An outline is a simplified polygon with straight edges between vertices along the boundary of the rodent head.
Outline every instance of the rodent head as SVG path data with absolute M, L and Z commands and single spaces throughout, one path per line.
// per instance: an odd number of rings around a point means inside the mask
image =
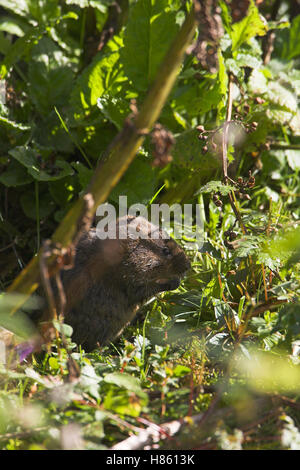
M 118 225 L 123 224 L 123 229 L 127 228 L 127 238 L 119 241 L 124 249 L 122 260 L 119 266 L 120 270 L 118 274 L 121 278 L 121 283 L 126 286 L 129 296 L 139 301 L 144 300 L 159 292 L 176 289 L 179 285 L 182 278 L 190 267 L 190 262 L 182 249 L 173 239 L 169 238 L 167 233 L 149 222 L 144 217 L 129 217 L 118 220 Z

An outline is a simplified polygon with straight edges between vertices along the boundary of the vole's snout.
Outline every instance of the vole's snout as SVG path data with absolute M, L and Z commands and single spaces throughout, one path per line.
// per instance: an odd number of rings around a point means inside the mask
M 177 272 L 181 277 L 185 276 L 190 269 L 191 267 L 191 263 L 190 261 L 184 253 L 183 252 L 179 254 L 178 254 L 175 259 L 174 262 L 174 266 L 175 272 Z

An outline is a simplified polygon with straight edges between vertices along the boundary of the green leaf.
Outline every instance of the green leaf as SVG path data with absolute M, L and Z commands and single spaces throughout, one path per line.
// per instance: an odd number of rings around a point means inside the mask
M 48 172 L 40 168 L 37 159 L 37 152 L 33 151 L 31 148 L 23 146 L 24 147 L 16 147 L 8 152 L 9 154 L 27 168 L 29 174 L 35 179 L 41 181 L 48 181 L 57 180 L 69 175 L 73 174 L 73 169 L 66 161 L 58 159 L 55 162 L 55 166 Z
M 111 122 L 120 130 L 124 123 L 124 120 L 130 112 L 129 101 L 124 100 L 122 97 L 112 97 L 109 95 L 102 95 L 97 101 L 97 105 L 105 117 Z
M 6 294 L 0 296 L 0 326 L 10 331 L 20 337 L 26 339 L 32 337 L 36 333 L 36 329 L 34 325 L 26 314 L 20 311 L 18 311 L 13 315 L 10 314 L 11 309 L 18 305 L 23 297 L 26 299 L 22 294 L 18 294 Z M 31 309 L 37 308 L 38 304 L 37 299 L 30 299 L 26 304 L 26 308 Z
M 248 83 L 248 87 L 250 91 L 254 94 L 263 94 L 267 92 L 268 90 L 268 82 L 266 77 L 262 71 L 255 69 L 254 69 L 251 74 Z
M 4 31 L 12 35 L 14 35 L 20 37 L 24 36 L 25 32 L 28 28 L 28 25 L 24 24 L 25 23 L 17 19 L 13 19 L 9 17 L 4 17 L 0 19 L 0 31 Z
M 104 380 L 104 382 L 117 385 L 119 387 L 125 388 L 125 389 L 133 392 L 137 395 L 143 398 L 147 396 L 146 394 L 141 388 L 139 380 L 137 378 L 127 374 L 125 373 L 116 372 L 105 375 Z
M 126 78 L 119 63 L 119 52 L 122 42 L 120 38 L 116 37 L 108 43 L 105 49 L 105 53 L 101 52 L 96 55 L 91 63 L 78 78 L 71 95 L 71 103 L 74 108 L 76 118 L 84 117 L 85 112 L 97 104 L 97 100 L 105 93 L 111 97 L 118 93 L 122 87 L 122 83 Z
M 22 16 L 29 16 L 29 8 L 28 4 L 29 2 L 25 0 L 0 0 L 0 6 L 4 8 L 5 10 L 9 10 L 13 13 Z
M 21 186 L 32 182 L 33 181 L 32 177 L 28 174 L 27 170 L 18 161 L 12 160 L 9 164 L 6 170 L 0 174 L 0 182 L 8 187 L 15 186 Z
M 115 0 L 101 0 L 101 2 L 98 1 L 100 0 L 66 0 L 66 4 L 69 5 L 76 5 L 81 8 L 94 8 L 98 10 L 103 13 L 107 12 L 107 7 L 115 2 L 113 1 Z
M 232 186 L 223 184 L 221 181 L 211 181 L 205 185 L 199 190 L 197 194 L 206 193 L 211 193 L 220 192 L 222 196 L 227 196 L 230 192 L 235 190 L 236 188 Z
M 300 43 L 299 39 L 300 35 L 300 15 L 299 15 L 293 19 L 291 27 L 289 31 L 289 35 L 288 39 L 284 42 L 283 46 L 282 57 L 287 60 L 290 60 L 300 55 Z
M 202 153 L 203 144 L 199 142 L 198 136 L 199 132 L 193 129 L 183 132 L 176 137 L 176 141 L 172 151 L 173 162 L 181 167 L 193 170 L 201 168 L 201 175 L 204 181 L 207 176 L 211 176 L 216 170 L 220 168 L 220 160 L 208 153 L 204 155 Z
M 121 59 L 124 65 L 125 73 L 132 82 L 135 89 L 142 92 L 148 89 L 155 76 L 159 66 L 179 28 L 176 22 L 176 12 L 171 10 L 168 0 L 138 0 L 137 3 L 131 6 L 129 17 L 124 37 L 124 47 L 121 54 Z
M 34 27 L 27 31 L 25 35 L 17 39 L 10 47 L 4 59 L 1 64 L 0 69 L 0 74 L 1 78 L 5 78 L 8 73 L 13 65 L 31 50 L 34 45 L 42 36 L 44 28 L 42 27 Z
M 287 160 L 289 165 L 292 170 L 300 170 L 300 150 L 286 150 L 285 153 L 287 157 Z
M 81 163 L 77 161 L 78 162 L 72 162 L 71 164 L 74 169 L 78 172 L 78 176 L 80 184 L 82 189 L 85 189 L 86 187 L 89 183 L 91 179 L 93 172 L 94 171 L 90 169 Z
M 73 333 L 73 328 L 69 325 L 64 323 L 60 323 L 59 321 L 54 320 L 53 323 L 54 326 L 59 333 L 63 334 L 68 337 L 71 337 Z
M 73 77 L 74 76 L 69 59 L 63 53 L 60 49 L 51 39 L 45 37 L 40 40 L 38 44 L 33 47 L 31 55 L 31 60 L 29 64 L 29 79 L 31 84 L 30 91 L 31 96 L 34 102 L 41 113 L 46 114 L 56 106 L 64 106 L 72 87 Z
M 36 199 L 34 193 L 29 191 L 22 194 L 20 198 L 20 203 L 23 210 L 26 216 L 32 220 L 36 220 L 37 216 L 36 211 Z M 55 204 L 50 194 L 46 193 L 39 196 L 39 211 L 38 218 L 41 219 L 45 218 L 53 212 L 55 208 Z
M 223 92 L 224 82 L 222 85 L 218 82 L 208 80 L 198 81 L 194 80 L 183 86 L 177 88 L 174 93 L 172 105 L 177 112 L 187 114 L 189 118 L 205 113 L 216 107 L 219 103 L 223 96 Z
M 227 33 L 230 34 L 231 30 L 232 20 L 229 9 L 227 5 L 224 0 L 219 0 L 219 5 L 221 9 L 221 14 L 224 27 Z
M 110 194 L 109 199 L 117 203 L 119 202 L 119 195 L 127 196 L 128 206 L 137 203 L 147 204 L 154 194 L 155 188 L 155 182 L 156 182 L 154 169 L 151 167 L 150 162 L 140 156 L 134 160 L 120 181 Z
M 31 127 L 23 124 L 12 121 L 2 116 L 0 116 L 0 126 L 1 126 L 8 130 L 12 129 L 15 130 L 24 131 L 28 131 L 32 128 Z
M 265 35 L 268 29 L 266 22 L 262 20 L 262 18 L 259 13 L 258 9 L 255 4 L 253 0 L 251 0 L 248 12 L 246 17 L 239 22 L 233 24 L 231 30 L 230 35 L 232 42 L 232 52 L 237 51 L 242 44 L 249 41 L 253 37 L 257 35 L 261 36 Z
M 236 57 L 236 63 L 237 63 L 239 67 L 249 67 L 253 69 L 257 69 L 261 67 L 263 62 L 262 61 L 261 57 L 257 57 L 254 55 L 246 53 L 239 52 Z

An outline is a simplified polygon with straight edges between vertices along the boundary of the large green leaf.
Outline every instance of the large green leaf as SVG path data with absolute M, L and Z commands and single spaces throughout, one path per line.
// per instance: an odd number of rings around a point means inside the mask
M 162 61 L 172 41 L 178 30 L 178 26 L 176 22 L 176 12 L 171 10 L 169 0 L 138 0 L 136 4 L 131 7 L 129 19 L 126 29 L 124 39 L 124 48 L 121 54 L 121 59 L 124 65 L 125 71 L 128 77 L 132 82 L 135 89 L 139 91 L 145 91 L 153 80 L 157 71 L 159 65 Z
M 253 0 L 251 0 L 247 16 L 240 21 L 232 25 L 230 35 L 232 42 L 232 50 L 235 51 L 244 43 L 248 41 L 253 37 L 257 35 L 262 36 L 266 34 L 268 28 L 266 22 L 263 21 L 255 4 Z
M 72 88 L 73 74 L 70 61 L 63 53 L 60 49 L 51 39 L 44 37 L 36 44 L 32 50 L 32 58 L 29 64 L 29 79 L 31 83 L 30 94 L 40 113 L 46 114 L 56 106 L 63 106 Z
M 89 111 L 91 107 L 95 106 L 98 100 L 104 93 L 110 96 L 117 94 L 126 78 L 123 73 L 122 68 L 119 62 L 119 50 L 122 44 L 122 40 L 116 37 L 107 44 L 104 52 L 99 52 L 94 58 L 92 62 L 77 79 L 76 83 L 71 95 L 71 103 L 74 108 L 76 118 L 83 117 L 85 111 Z

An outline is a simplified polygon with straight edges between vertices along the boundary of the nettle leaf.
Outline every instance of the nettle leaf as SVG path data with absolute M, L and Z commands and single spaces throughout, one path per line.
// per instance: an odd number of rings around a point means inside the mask
M 268 30 L 267 23 L 263 20 L 261 15 L 253 0 L 251 0 L 247 16 L 239 22 L 235 23 L 231 26 L 230 36 L 232 41 L 232 51 L 236 51 L 242 44 L 249 41 L 253 37 L 257 35 L 264 36 Z
M 29 14 L 29 8 L 28 1 L 24 0 L 0 0 L 0 6 L 7 10 L 9 10 L 13 13 L 18 15 L 27 17 Z
M 206 174 L 211 175 L 212 171 L 220 168 L 220 160 L 208 153 L 204 155 L 202 153 L 203 144 L 199 142 L 198 136 L 199 132 L 193 129 L 193 130 L 184 131 L 180 135 L 176 136 L 176 142 L 172 149 L 173 162 L 177 164 L 178 166 L 190 169 L 201 169 L 201 174 L 204 179 Z
M 262 63 L 263 63 L 261 58 L 251 54 L 245 53 L 237 53 L 236 59 L 235 60 L 239 67 L 249 67 L 253 69 L 257 69 L 261 67 Z
M 220 192 L 222 196 L 227 196 L 230 192 L 235 190 L 236 188 L 232 186 L 223 184 L 221 181 L 211 181 L 205 185 L 199 190 L 197 194 L 206 193 L 213 193 Z
M 98 1 L 100 0 L 66 0 L 66 4 L 69 5 L 76 5 L 81 8 L 87 8 L 91 7 L 96 9 L 103 13 L 107 12 L 107 7 L 115 2 L 113 1 L 115 0 L 101 0 L 101 2 Z
M 235 256 L 240 257 L 246 257 L 252 254 L 255 254 L 256 252 L 260 247 L 262 242 L 262 238 L 255 236 L 249 235 L 245 236 L 244 235 L 242 239 L 239 240 L 239 244 L 237 249 L 235 251 Z
M 49 37 L 44 37 L 32 48 L 31 60 L 29 63 L 29 79 L 31 84 L 30 93 L 32 99 L 41 113 L 46 114 L 56 106 L 63 106 L 71 90 L 74 74 L 72 70 L 70 61 L 56 44 Z
M 128 77 L 132 82 L 135 89 L 142 91 L 146 91 L 154 78 L 158 68 L 179 28 L 179 26 L 176 22 L 176 12 L 171 10 L 168 0 L 138 0 L 136 4 L 131 6 L 129 20 L 125 31 L 124 40 L 124 47 L 121 54 L 121 59 L 124 65 L 124 70 Z
M 9 151 L 9 154 L 26 167 L 29 174 L 35 179 L 39 181 L 50 181 L 57 180 L 69 175 L 73 174 L 73 170 L 71 166 L 66 161 L 58 159 L 55 162 L 55 166 L 49 172 L 40 168 L 37 159 L 37 153 L 29 147 L 22 146 L 24 147 L 17 147 Z
M 14 35 L 20 37 L 24 36 L 25 32 L 28 30 L 28 24 L 23 20 L 19 18 L 13 18 L 13 19 L 7 16 L 5 16 L 0 19 L 0 31 L 4 31 L 12 35 Z
M 282 109 L 287 111 L 296 112 L 298 103 L 297 102 L 297 96 L 289 90 L 279 83 L 274 81 L 268 83 L 267 95 L 270 101 L 274 103 L 279 105 Z
M 172 106 L 177 112 L 187 114 L 191 117 L 197 116 L 201 113 L 202 114 L 209 111 L 214 108 L 217 107 L 224 94 L 222 90 L 223 85 L 218 82 L 213 82 L 210 80 L 204 80 L 201 82 L 193 80 L 182 86 L 178 86 L 173 95 Z
M 251 74 L 249 78 L 248 85 L 249 91 L 254 94 L 263 94 L 267 92 L 268 90 L 268 82 L 266 77 L 262 71 L 255 69 L 254 69 Z
M 300 150 L 286 150 L 285 152 L 287 159 L 289 165 L 292 170 L 300 170 Z

